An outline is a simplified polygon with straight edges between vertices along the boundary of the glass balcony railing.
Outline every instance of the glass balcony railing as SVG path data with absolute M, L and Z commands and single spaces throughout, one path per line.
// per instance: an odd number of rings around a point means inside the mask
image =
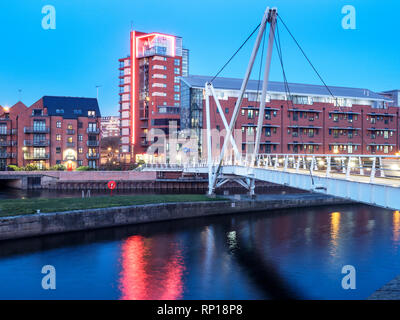
M 101 154 L 90 153 L 92 154 L 88 153 L 86 155 L 87 159 L 92 160 L 99 159 L 100 155 Z
M 49 140 L 24 140 L 24 146 L 49 146 Z
M 99 141 L 94 141 L 88 140 L 87 142 L 87 146 L 91 147 L 95 147 L 99 146 Z
M 0 159 L 4 159 L 15 158 L 15 153 L 10 153 L 0 152 Z
M 11 130 L 9 130 L 6 128 L 0 128 L 0 135 L 9 135 L 11 134 Z
M 32 153 L 34 154 L 29 153 L 25 153 L 24 155 L 24 159 L 27 160 L 44 160 L 49 159 L 49 154 L 43 153 Z
M 38 127 L 24 127 L 24 133 L 48 133 L 50 132 L 50 128 L 49 127 L 45 127 L 42 126 Z
M 0 141 L 0 147 L 4 147 L 15 146 L 17 145 L 17 142 L 15 141 Z
M 90 134 L 98 134 L 100 133 L 100 129 L 98 128 L 87 128 L 87 133 Z

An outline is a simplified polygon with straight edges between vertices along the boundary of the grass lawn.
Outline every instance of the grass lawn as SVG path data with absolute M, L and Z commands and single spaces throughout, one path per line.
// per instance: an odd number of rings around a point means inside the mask
M 140 195 L 118 196 L 106 196 L 86 198 L 63 198 L 45 199 L 41 198 L 29 199 L 12 199 L 0 200 L 0 217 L 19 215 L 32 214 L 36 213 L 39 208 L 42 213 L 49 212 L 57 212 L 73 210 L 101 208 L 123 206 L 161 203 L 180 202 L 218 201 L 225 199 L 219 197 L 211 199 L 204 195 L 192 194 L 178 194 L 176 195 Z

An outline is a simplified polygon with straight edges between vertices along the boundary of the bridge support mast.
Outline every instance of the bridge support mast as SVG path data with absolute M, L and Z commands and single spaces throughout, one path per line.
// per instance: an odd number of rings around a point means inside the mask
M 265 106 L 271 60 L 277 15 L 277 8 L 270 9 L 267 7 L 264 13 L 259 30 L 248 65 L 234 109 L 219 158 L 217 165 L 215 168 L 211 156 L 211 137 L 209 101 L 208 101 L 210 91 L 213 91 L 209 83 L 206 83 L 205 89 L 206 95 L 207 136 L 208 153 L 209 181 L 209 195 L 212 195 L 215 191 L 220 174 L 224 159 L 225 153 L 228 143 L 232 143 L 235 150 L 234 140 L 232 133 L 234 127 L 238 116 L 243 98 L 260 45 L 263 35 L 266 30 L 267 23 L 270 23 L 270 31 L 267 56 L 264 74 L 263 85 L 261 97 L 256 140 L 253 151 L 253 155 L 251 158 L 251 163 L 254 164 L 259 148 L 261 134 L 264 117 Z M 249 190 L 251 195 L 254 195 L 254 180 L 253 175 L 249 172 L 250 179 L 246 179 L 246 185 Z
M 261 135 L 263 127 L 265 108 L 269 77 L 275 36 L 275 30 L 277 17 L 277 13 L 276 9 L 272 9 L 269 16 L 268 21 L 270 24 L 268 47 L 265 66 L 263 82 L 262 91 L 259 107 L 259 111 L 258 120 L 256 131 L 256 139 L 251 160 L 251 165 L 255 164 L 256 160 L 259 150 Z M 250 194 L 252 196 L 254 196 L 255 188 L 255 179 L 251 179 Z

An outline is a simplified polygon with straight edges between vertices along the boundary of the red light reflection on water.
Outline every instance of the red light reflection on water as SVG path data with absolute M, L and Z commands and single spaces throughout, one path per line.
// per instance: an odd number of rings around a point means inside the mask
M 141 236 L 132 236 L 122 244 L 121 259 L 122 270 L 120 274 L 120 287 L 122 300 L 174 300 L 182 298 L 183 290 L 183 273 L 185 269 L 181 251 L 176 243 L 168 239 L 163 238 L 147 239 Z

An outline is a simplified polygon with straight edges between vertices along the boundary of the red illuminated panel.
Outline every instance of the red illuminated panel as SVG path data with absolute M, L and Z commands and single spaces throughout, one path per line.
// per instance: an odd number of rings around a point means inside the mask
M 176 38 L 174 36 L 157 33 L 152 33 L 141 36 L 136 37 L 136 58 L 139 58 L 154 55 L 162 55 L 175 57 Z
M 135 127 L 136 113 L 135 115 L 136 110 L 135 106 L 136 92 L 136 59 L 134 54 L 136 51 L 136 35 L 135 31 L 131 31 L 131 55 L 130 53 L 131 60 L 131 90 L 130 94 L 131 112 L 131 128 L 132 140 L 132 144 L 135 144 Z
M 120 281 L 121 299 L 126 300 L 176 300 L 182 298 L 183 290 L 183 273 L 185 269 L 183 262 L 181 250 L 175 244 L 163 239 L 147 239 L 141 236 L 132 236 L 125 241 L 122 246 L 121 259 L 122 270 L 120 276 Z

